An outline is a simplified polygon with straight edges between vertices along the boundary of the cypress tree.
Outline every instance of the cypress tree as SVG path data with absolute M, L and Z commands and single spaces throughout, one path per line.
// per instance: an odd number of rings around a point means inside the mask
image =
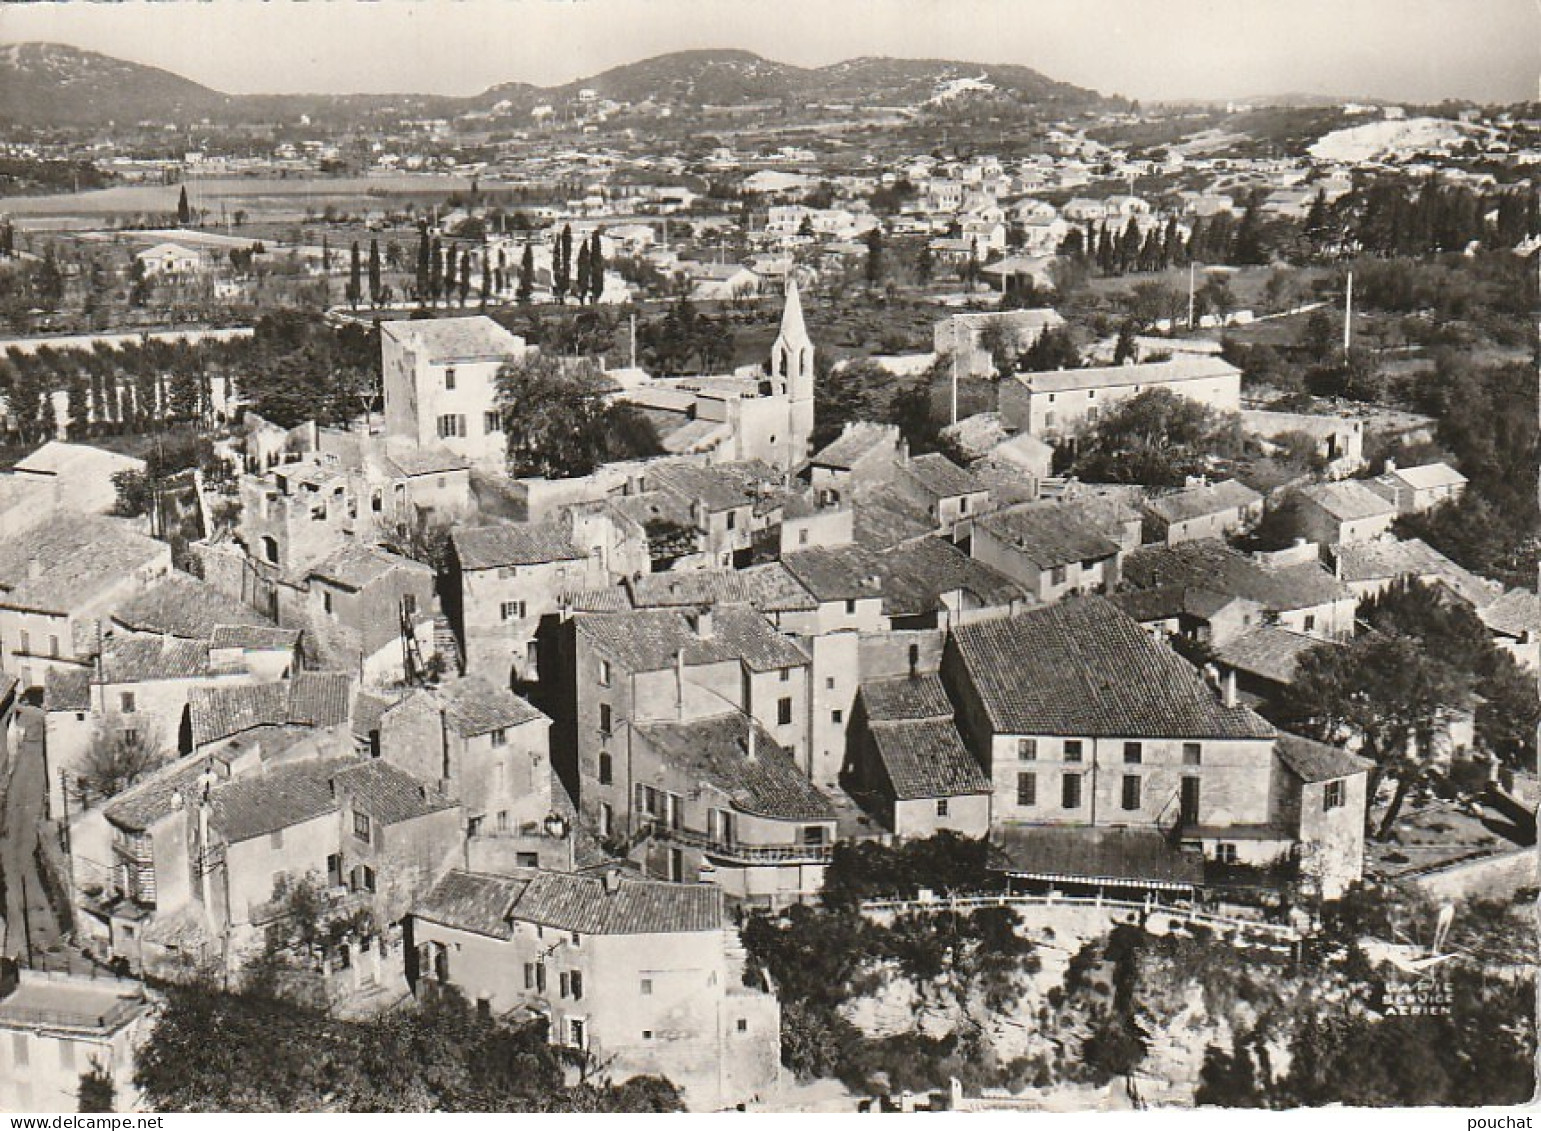
M 590 288 L 590 271 L 589 246 L 587 241 L 580 241 L 577 263 L 574 290 L 575 295 L 580 304 L 587 302 Z
M 380 249 L 377 239 L 371 239 L 368 267 L 368 277 L 370 301 L 372 305 L 379 305 L 382 295 L 382 270 Z
M 469 249 L 463 246 L 460 253 L 459 274 L 459 292 L 460 304 L 463 308 L 467 301 L 471 290 L 471 266 Z
M 603 296 L 604 286 L 604 256 L 599 232 L 595 231 L 591 238 L 589 252 L 590 295 L 592 301 L 598 303 Z
M 481 304 L 484 308 L 492 292 L 491 260 L 484 247 L 482 258 L 481 289 Z
M 191 220 L 191 209 L 185 184 L 181 189 L 177 206 L 177 216 L 179 225 L 186 226 Z
M 362 294 L 362 271 L 360 247 L 358 241 L 353 241 L 351 246 L 349 278 L 347 286 L 346 296 L 352 307 L 356 309 Z
M 517 294 L 520 303 L 529 303 L 533 295 L 534 274 L 533 246 L 527 243 L 524 248 L 519 272 Z
M 434 237 L 429 252 L 428 293 L 431 302 L 437 302 L 443 290 L 443 249 L 439 239 Z
M 431 266 L 431 248 L 425 224 L 420 224 L 420 236 L 416 277 L 418 299 L 421 304 L 428 296 L 432 271 Z

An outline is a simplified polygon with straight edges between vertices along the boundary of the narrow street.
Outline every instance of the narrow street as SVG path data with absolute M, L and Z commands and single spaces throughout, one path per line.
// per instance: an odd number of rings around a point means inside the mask
M 23 738 L 11 768 L 0 837 L 0 870 L 4 874 L 6 892 L 4 954 L 28 960 L 27 932 L 30 927 L 32 953 L 35 958 L 60 942 L 59 926 L 47 901 L 36 858 L 38 822 L 44 816 L 46 789 L 43 754 L 43 715 L 37 708 L 25 705 L 18 708 Z

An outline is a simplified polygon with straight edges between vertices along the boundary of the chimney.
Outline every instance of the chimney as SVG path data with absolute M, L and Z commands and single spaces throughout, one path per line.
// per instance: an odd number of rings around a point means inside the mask
M 615 894 L 619 889 L 621 882 L 621 871 L 617 868 L 609 868 L 604 871 L 603 876 L 604 887 L 607 894 Z
M 1222 704 L 1228 708 L 1235 708 L 1237 704 L 1237 681 L 1235 669 L 1226 669 L 1222 690 Z
M 1387 457 L 1384 463 L 1384 473 L 1388 474 L 1393 473 L 1398 469 L 1395 458 Z
M 714 628 L 713 611 L 711 605 L 703 604 L 696 611 L 691 618 L 691 625 L 697 637 L 703 640 L 710 640 L 714 634 Z

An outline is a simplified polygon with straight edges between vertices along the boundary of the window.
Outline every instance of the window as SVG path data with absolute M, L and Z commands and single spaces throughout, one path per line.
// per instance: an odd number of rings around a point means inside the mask
M 726 517 L 726 528 L 729 530 L 734 530 L 736 526 L 736 512 L 732 511 L 728 511 Z
M 1033 738 L 1023 738 L 1018 740 L 1017 747 L 1018 759 L 1024 761 L 1037 760 L 1037 740 Z
M 583 980 L 581 971 L 571 971 L 570 980 L 571 995 L 575 1001 L 583 999 Z
M 546 968 L 542 962 L 535 965 L 535 988 L 537 992 L 544 993 L 547 987 Z
M 1224 842 L 1216 844 L 1215 855 L 1216 860 L 1223 864 L 1235 864 L 1238 858 L 1236 845 L 1233 843 Z
M 279 560 L 278 543 L 272 535 L 264 535 L 261 540 L 263 549 L 263 554 L 266 561 L 271 564 L 277 564 Z M 25 633 L 23 633 L 23 650 L 25 650 Z
M 602 735 L 610 735 L 612 732 L 612 715 L 611 706 L 606 703 L 599 704 L 599 730 Z
M 1017 778 L 1017 802 L 1019 806 L 1030 807 L 1036 805 L 1036 773 L 1018 773 Z
M 598 666 L 598 685 L 604 687 L 610 687 L 612 684 L 612 669 L 609 661 L 601 659 Z
M 59 637 L 55 635 L 51 635 L 49 639 L 50 641 L 50 656 L 57 659 L 60 655 L 60 644 Z
M 500 610 L 501 620 L 506 621 L 523 618 L 525 614 L 525 601 L 507 601 L 501 603 Z
M 495 748 L 503 747 L 507 745 L 507 734 L 505 728 L 498 728 L 490 731 L 490 736 L 491 746 Z
M 323 589 L 322 594 L 324 612 L 329 616 L 333 614 L 333 605 L 332 592 Z
M 516 852 L 516 866 L 522 868 L 537 868 L 540 866 L 539 855 L 537 852 Z
M 498 811 L 496 823 L 499 832 L 505 832 L 509 831 L 509 814 L 507 810 Z
M 1136 811 L 1140 808 L 1141 794 L 1141 778 L 1137 775 L 1125 775 L 1122 780 L 1122 808 L 1126 811 Z
M 134 692 L 122 692 L 120 695 L 120 711 L 124 714 L 132 714 L 136 712 L 136 697 Z
M 1197 766 L 1202 764 L 1202 747 L 1200 743 L 1194 742 L 1184 742 L 1182 748 L 1182 760 L 1184 766 Z
M 653 1030 L 642 1030 L 642 1040 L 652 1040 L 653 1036 Z
M 570 988 L 570 975 L 566 970 L 559 972 L 559 996 L 565 998 L 569 996 Z
M 746 1018 L 738 1018 L 736 1021 L 736 1030 L 741 1033 L 748 1031 L 748 1022 Z
M 500 414 L 497 411 L 493 410 L 484 412 L 484 433 L 491 434 L 502 431 Z
M 843 721 L 843 710 L 839 709 L 836 709 L 831 712 L 831 720 L 833 724 L 841 724 Z
M 1324 789 L 1323 802 L 1323 810 L 1328 811 L 1344 806 L 1346 802 L 1345 782 L 1341 780 L 1327 782 Z
M 1081 806 L 1082 782 L 1080 773 L 1067 773 L 1062 776 L 1062 808 L 1067 809 L 1077 809 Z
M 139 734 L 137 728 L 125 728 L 119 732 L 121 740 L 124 744 L 132 746 L 138 742 Z
M 1064 585 L 1067 579 L 1067 573 L 1065 565 L 1055 565 L 1051 571 L 1051 584 L 1056 585 Z
M 467 434 L 464 414 L 443 414 L 438 419 L 438 435 L 440 439 L 449 438 L 463 437 Z
M 20 631 L 20 646 L 19 651 L 23 654 L 29 654 L 30 650 L 29 633 L 25 630 Z M 276 549 L 273 557 L 268 560 L 272 561 L 276 561 Z
M 809 544 L 810 531 L 805 528 L 798 531 L 798 545 L 805 546 Z
M 845 603 L 845 610 L 847 615 L 855 615 L 857 603 L 855 599 L 847 599 Z
M 446 390 L 453 391 L 456 387 L 456 370 L 452 367 L 445 369 L 445 379 L 444 386 Z
M 370 841 L 371 827 L 370 817 L 364 813 L 355 811 L 353 817 L 353 831 L 356 838 L 366 843 Z
M 1309 614 L 1304 617 L 1304 631 L 1307 633 L 1314 631 L 1316 624 L 1316 616 Z
M 969 501 L 966 496 L 960 499 L 959 509 L 961 514 L 968 514 Z
M 613 780 L 613 758 L 607 751 L 599 754 L 598 767 L 598 780 L 600 784 L 605 785 L 611 784 Z
M 402 596 L 401 601 L 403 611 L 407 617 L 414 617 L 417 612 L 417 607 L 416 594 L 408 593 Z
M 651 996 L 653 992 L 653 981 L 649 978 L 642 978 L 640 985 L 640 992 L 642 996 Z
M 835 677 L 826 677 L 826 690 L 834 690 L 836 685 Z
M 792 700 L 789 696 L 778 699 L 777 708 L 777 715 L 778 725 L 789 725 L 792 721 Z
M 1083 760 L 1083 745 L 1082 740 L 1074 739 L 1064 741 L 1063 756 L 1065 762 L 1078 763 Z
M 1124 742 L 1123 759 L 1126 764 L 1138 764 L 1142 762 L 1143 749 L 1141 742 Z
M 602 802 L 599 807 L 599 834 L 602 839 L 612 835 L 613 827 L 613 811 L 610 805 Z
M 947 817 L 949 814 L 949 801 L 945 798 L 941 798 L 936 800 L 936 817 Z
M 779 669 L 779 681 L 783 683 L 790 682 L 791 676 L 791 670 L 788 668 Z

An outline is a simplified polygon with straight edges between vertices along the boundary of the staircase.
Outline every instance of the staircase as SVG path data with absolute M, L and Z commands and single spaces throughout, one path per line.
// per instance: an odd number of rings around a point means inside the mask
M 464 658 L 461 654 L 459 640 L 446 617 L 441 614 L 435 614 L 433 624 L 433 641 L 436 654 L 443 658 L 446 674 L 464 675 Z

